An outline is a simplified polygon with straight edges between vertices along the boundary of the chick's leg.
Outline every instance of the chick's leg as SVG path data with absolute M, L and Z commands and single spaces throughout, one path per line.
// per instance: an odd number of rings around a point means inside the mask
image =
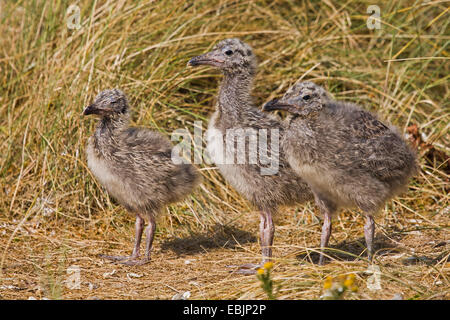
M 145 231 L 146 235 L 146 247 L 145 258 L 141 259 L 137 259 L 138 256 L 129 260 L 119 262 L 122 264 L 134 266 L 135 265 L 142 265 L 147 263 L 150 262 L 151 258 L 151 253 L 152 245 L 154 237 L 154 233 L 156 229 L 156 225 L 155 220 L 153 216 L 150 216 L 148 226 L 147 226 Z M 142 229 L 141 227 L 140 234 L 142 234 Z M 139 255 L 139 247 L 137 250 Z M 138 247 L 140 246 L 137 243 Z M 139 239 L 139 243 L 140 245 L 140 241 Z
M 260 214 L 260 238 L 262 253 L 262 264 L 271 260 L 272 256 L 272 248 L 275 229 L 274 226 L 271 211 L 267 210 L 262 210 Z
M 333 201 L 328 200 L 328 198 L 319 192 L 314 192 L 315 201 L 320 210 L 323 215 L 324 219 L 322 228 L 321 239 L 321 251 L 319 259 L 319 265 L 324 265 L 324 250 L 328 245 L 332 230 L 332 214 L 336 211 L 337 207 Z
M 364 227 L 364 231 L 367 248 L 368 254 L 368 259 L 371 263 L 373 256 L 373 246 L 374 234 L 375 226 L 373 217 L 371 215 L 367 215 L 366 219 L 366 223 Z
M 250 263 L 248 264 L 240 265 L 237 272 L 241 274 L 255 274 L 257 269 L 262 267 L 265 263 L 271 260 L 272 256 L 272 247 L 274 235 L 275 228 L 274 227 L 271 210 L 264 209 L 260 211 L 260 242 L 262 254 L 262 262 L 259 264 Z
M 120 261 L 134 259 L 138 258 L 140 255 L 140 245 L 142 237 L 143 229 L 145 221 L 144 220 L 140 215 L 136 215 L 135 230 L 135 245 L 131 256 L 118 256 L 100 255 L 100 257 L 106 259 L 114 261 Z
M 331 214 L 327 209 L 324 213 L 324 220 L 322 228 L 321 241 L 321 251 L 319 261 L 319 265 L 323 265 L 324 263 L 324 256 L 323 252 L 324 250 L 328 245 L 329 239 L 331 235 L 332 226 L 331 219 Z

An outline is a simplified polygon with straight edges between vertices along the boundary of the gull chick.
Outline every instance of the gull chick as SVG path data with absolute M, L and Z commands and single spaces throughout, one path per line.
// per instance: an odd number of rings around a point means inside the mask
M 216 109 L 209 122 L 207 142 L 207 149 L 209 154 L 226 180 L 259 210 L 260 222 L 260 242 L 262 249 L 262 264 L 272 258 L 272 247 L 275 229 L 273 218 L 280 206 L 301 204 L 314 198 L 305 181 L 294 172 L 288 163 L 283 151 L 273 147 L 268 143 L 263 143 L 261 150 L 276 156 L 279 163 L 279 171 L 273 174 L 262 174 L 263 167 L 261 163 L 251 163 L 248 159 L 253 155 L 249 148 L 238 149 L 245 155 L 243 163 L 224 163 L 220 156 L 223 152 L 230 156 L 228 149 L 224 152 L 222 147 L 225 143 L 225 135 L 230 132 L 244 132 L 248 130 L 259 133 L 267 132 L 267 141 L 277 141 L 284 133 L 284 129 L 280 121 L 272 115 L 263 112 L 252 102 L 251 93 L 257 68 L 257 59 L 251 47 L 237 38 L 221 40 L 211 51 L 193 58 L 187 64 L 192 66 L 208 65 L 221 71 L 223 75 L 219 90 Z M 259 264 L 243 264 L 238 272 L 245 273 L 254 273 Z M 271 132 L 280 132 L 276 136 Z M 235 156 L 231 151 L 231 159 Z M 245 138 L 243 133 L 239 138 Z M 265 141 L 259 137 L 259 142 Z
M 282 141 L 282 148 L 285 152 L 290 164 L 297 174 L 306 181 L 314 194 L 316 202 L 324 217 L 321 240 L 321 248 L 327 247 L 331 232 L 331 218 L 339 208 L 360 208 L 366 216 L 365 235 L 369 260 L 373 257 L 374 216 L 387 201 L 406 189 L 409 180 L 417 170 L 416 155 L 403 139 L 396 128 L 379 120 L 376 116 L 352 103 L 333 101 L 328 93 L 321 87 L 311 82 L 298 82 L 288 90 L 280 100 L 273 100 L 264 106 L 264 111 L 277 110 L 284 110 L 291 114 L 286 119 L 286 132 Z M 323 264 L 324 257 L 322 252 L 319 263 Z
M 83 115 L 96 115 L 100 117 L 94 135 L 90 137 L 87 146 L 87 155 L 88 167 L 101 185 L 105 187 L 109 194 L 113 197 L 129 211 L 136 216 L 135 231 L 135 245 L 131 256 L 112 256 L 102 255 L 101 257 L 129 265 L 141 265 L 150 261 L 150 254 L 156 225 L 155 218 L 162 208 L 173 202 L 179 201 L 191 193 L 199 181 L 200 177 L 196 169 L 190 164 L 174 164 L 171 158 L 172 146 L 167 138 L 156 132 L 143 128 L 129 127 L 130 111 L 127 99 L 123 92 L 117 89 L 111 89 L 100 92 L 92 104 L 85 108 Z M 149 221 L 145 231 L 146 235 L 145 258 L 140 260 L 140 246 L 145 220 Z

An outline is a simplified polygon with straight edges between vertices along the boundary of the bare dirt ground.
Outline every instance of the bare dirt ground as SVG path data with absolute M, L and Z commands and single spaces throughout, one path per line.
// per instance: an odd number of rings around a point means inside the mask
M 128 215 L 119 216 L 120 224 L 92 232 L 88 226 L 85 230 L 59 226 L 57 235 L 52 228 L 38 229 L 27 223 L 18 230 L 3 255 L 3 279 L 0 291 L 1 299 L 28 299 L 32 297 L 39 299 L 170 299 L 176 295 L 189 291 L 191 299 L 262 299 L 266 298 L 255 276 L 244 276 L 236 273 L 228 266 L 259 261 L 259 245 L 257 239 L 258 218 L 257 211 L 231 216 L 237 221 L 227 226 L 216 226 L 184 236 L 177 236 L 177 227 L 171 232 L 157 231 L 152 260 L 148 265 L 132 267 L 116 264 L 97 258 L 99 253 L 118 254 L 129 254 L 133 239 L 133 223 Z M 317 299 L 323 293 L 322 284 L 326 276 L 353 273 L 357 275 L 356 283 L 359 290 L 349 298 L 370 299 L 390 299 L 399 293 L 406 299 L 450 299 L 449 280 L 450 265 L 448 261 L 450 240 L 448 230 L 442 220 L 446 213 L 442 212 L 432 215 L 419 217 L 413 214 L 401 217 L 385 214 L 377 220 L 376 246 L 377 250 L 376 263 L 380 269 L 380 290 L 370 290 L 366 285 L 374 275 L 367 272 L 368 264 L 365 259 L 363 229 L 363 219 L 358 214 L 344 213 L 335 220 L 331 246 L 340 252 L 330 253 L 334 259 L 324 266 L 318 266 L 316 251 L 320 237 L 320 224 L 307 207 L 304 211 L 284 210 L 278 216 L 274 251 L 275 265 L 272 275 L 276 285 L 282 286 L 278 291 L 278 299 Z M 8 243 L 13 226 L 1 220 L 2 238 L 2 243 Z M 79 268 L 79 283 L 72 271 Z M 162 219 L 161 224 L 168 225 L 168 219 Z

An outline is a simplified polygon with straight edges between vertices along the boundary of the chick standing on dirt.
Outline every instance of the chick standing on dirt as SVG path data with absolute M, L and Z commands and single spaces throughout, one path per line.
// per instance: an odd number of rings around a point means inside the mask
M 298 204 L 314 199 L 307 185 L 292 169 L 287 162 L 282 151 L 275 150 L 268 144 L 263 149 L 271 154 L 276 154 L 279 162 L 279 171 L 275 174 L 265 175 L 261 174 L 261 164 L 254 164 L 247 160 L 251 155 L 250 150 L 236 150 L 245 153 L 245 163 L 225 163 L 220 159 L 223 152 L 222 148 L 225 136 L 229 132 L 242 132 L 249 129 L 257 132 L 266 131 L 268 135 L 267 142 L 276 138 L 271 134 L 272 130 L 278 130 L 279 136 L 283 136 L 283 129 L 278 119 L 262 112 L 253 104 L 251 97 L 252 83 L 256 73 L 257 65 L 256 58 L 250 46 L 237 38 L 223 40 L 218 43 L 211 52 L 192 58 L 187 64 L 191 66 L 207 65 L 220 69 L 224 76 L 220 86 L 217 107 L 209 122 L 207 145 L 208 152 L 218 167 L 221 173 L 232 186 L 260 210 L 260 241 L 262 249 L 262 263 L 271 259 L 274 233 L 274 226 L 272 216 L 280 206 Z M 260 265 L 246 264 L 240 267 L 240 273 L 253 273 Z M 235 154 L 231 154 L 232 159 Z
M 374 226 L 373 216 L 381 209 L 385 202 L 405 189 L 410 178 L 417 171 L 416 156 L 393 126 L 383 124 L 376 116 L 350 103 L 333 101 L 325 90 L 312 82 L 299 82 L 289 89 L 281 100 L 273 100 L 264 106 L 265 111 L 280 109 L 285 110 L 291 114 L 287 119 L 287 129 L 282 141 L 282 146 L 293 169 L 308 182 L 314 194 L 317 204 L 324 216 L 321 243 L 322 248 L 327 247 L 331 232 L 331 217 L 339 208 L 358 207 L 366 214 L 365 235 L 369 260 L 372 260 L 373 250 Z M 318 263 L 323 264 L 323 252 Z
M 129 128 L 130 113 L 127 98 L 119 89 L 103 90 L 96 98 L 94 103 L 84 109 L 84 115 L 96 114 L 101 117 L 94 134 L 89 140 L 87 146 L 87 157 L 89 169 L 108 192 L 112 196 L 128 210 L 136 215 L 135 233 L 135 246 L 131 256 L 111 256 L 101 255 L 105 258 L 129 265 L 141 265 L 150 261 L 150 253 L 156 225 L 155 220 L 156 216 L 164 206 L 182 199 L 190 193 L 198 183 L 200 176 L 196 169 L 191 164 L 173 164 L 171 157 L 172 146 L 168 139 L 158 133 L 142 128 Z M 146 230 L 146 245 L 145 258 L 140 260 L 140 245 L 145 219 L 149 220 Z

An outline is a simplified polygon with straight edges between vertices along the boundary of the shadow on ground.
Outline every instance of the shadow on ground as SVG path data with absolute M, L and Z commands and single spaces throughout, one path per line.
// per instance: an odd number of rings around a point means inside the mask
M 325 254 L 335 260 L 344 261 L 353 261 L 361 259 L 367 259 L 366 245 L 364 236 L 355 240 L 342 242 L 334 245 L 333 244 L 329 245 L 329 250 L 325 251 Z M 388 236 L 381 234 L 376 235 L 374 239 L 374 246 L 375 256 L 386 255 L 396 253 L 399 251 L 397 242 L 402 238 L 401 234 L 396 233 Z M 308 251 L 298 255 L 296 257 L 299 261 L 317 264 L 319 261 L 319 252 Z M 325 263 L 329 262 L 330 258 L 326 258 Z
M 178 255 L 194 254 L 204 252 L 204 249 L 226 248 L 231 249 L 243 244 L 256 242 L 257 238 L 250 232 L 241 230 L 235 227 L 231 226 L 215 225 L 212 230 L 205 233 L 192 233 L 189 237 L 181 238 L 176 238 L 164 241 L 161 245 L 161 250 L 163 251 L 170 250 L 174 252 Z

